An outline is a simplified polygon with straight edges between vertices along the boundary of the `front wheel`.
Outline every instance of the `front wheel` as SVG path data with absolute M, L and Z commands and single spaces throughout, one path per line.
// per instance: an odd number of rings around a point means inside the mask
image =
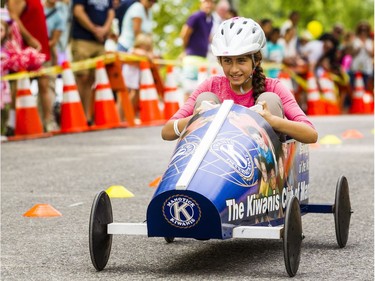
M 167 243 L 171 243 L 174 242 L 175 238 L 176 237 L 164 237 L 164 238 Z

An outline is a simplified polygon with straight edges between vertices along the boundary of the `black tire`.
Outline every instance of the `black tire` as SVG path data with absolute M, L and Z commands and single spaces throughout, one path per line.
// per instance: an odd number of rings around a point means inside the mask
M 164 238 L 167 243 L 171 243 L 174 242 L 175 238 L 176 237 L 164 237 Z
M 112 209 L 110 199 L 105 191 L 100 191 L 96 196 L 93 202 L 90 218 L 89 231 L 89 245 L 91 260 L 93 265 L 98 272 L 104 269 L 109 259 L 111 249 L 112 241 L 112 235 L 107 234 L 107 225 L 113 222 Z
M 287 205 L 285 216 L 284 231 L 283 239 L 284 259 L 286 270 L 290 277 L 295 276 L 298 270 L 300 261 L 301 247 L 303 237 L 302 230 L 302 225 L 300 207 L 298 200 L 295 196 L 292 196 L 289 201 Z
M 351 214 L 352 213 L 349 194 L 349 187 L 348 182 L 345 176 L 340 176 L 337 182 L 335 198 L 334 210 L 334 214 L 335 228 L 337 242 L 340 248 L 342 248 L 346 246 L 348 239 Z

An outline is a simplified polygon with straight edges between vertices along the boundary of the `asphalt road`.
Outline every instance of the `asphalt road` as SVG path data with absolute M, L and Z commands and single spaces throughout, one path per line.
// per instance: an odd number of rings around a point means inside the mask
M 283 258 L 282 241 L 233 239 L 224 241 L 218 240 L 200 241 L 192 239 L 178 239 L 169 245 L 161 238 L 150 238 L 139 236 L 114 236 L 111 255 L 107 266 L 103 272 L 96 272 L 91 263 L 88 242 L 89 220 L 91 205 L 96 193 L 113 185 L 123 185 L 136 196 L 132 198 L 112 199 L 114 220 L 118 222 L 141 222 L 145 220 L 146 209 L 155 189 L 148 186 L 151 181 L 164 173 L 176 142 L 163 142 L 160 137 L 160 127 L 130 128 L 56 136 L 51 138 L 5 143 L 1 144 L 1 280 L 177 280 L 288 280 Z M 333 203 L 337 178 L 343 174 L 349 179 L 351 202 L 353 210 L 348 245 L 342 249 L 337 246 L 333 216 L 328 214 L 308 214 L 302 219 L 305 238 L 302 244 L 301 264 L 295 280 L 374 280 L 374 121 L 373 116 L 342 116 L 338 117 L 312 117 L 322 140 L 327 135 L 333 135 L 341 140 L 342 144 L 322 144 L 310 148 L 310 203 Z M 60 218 L 27 218 L 22 215 L 34 205 L 47 203 L 63 214 Z M 349 129 L 354 129 L 363 134 L 363 139 L 343 139 L 342 134 Z

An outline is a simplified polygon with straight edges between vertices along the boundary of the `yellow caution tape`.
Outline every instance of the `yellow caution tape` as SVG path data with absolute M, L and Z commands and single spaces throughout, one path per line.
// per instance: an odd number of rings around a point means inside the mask
M 103 60 L 105 64 L 109 64 L 114 62 L 117 59 L 124 63 L 131 62 L 137 62 L 149 60 L 145 57 L 121 52 L 112 52 L 101 56 L 71 63 L 71 68 L 73 72 L 95 68 L 98 60 Z M 54 66 L 52 67 L 43 68 L 37 71 L 27 72 L 24 71 L 6 75 L 1 77 L 1 80 L 17 80 L 23 78 L 33 78 L 45 75 L 54 76 L 59 75 L 62 71 L 62 66 Z M 266 62 L 261 66 L 266 70 L 272 68 L 278 68 L 282 69 L 288 73 L 299 85 L 305 89 L 307 88 L 307 84 L 305 80 L 290 69 L 282 64 Z M 176 60 L 154 59 L 153 62 L 158 65 L 168 65 L 181 66 L 182 64 L 181 60 Z M 208 63 L 199 63 L 199 66 L 203 65 L 208 67 Z

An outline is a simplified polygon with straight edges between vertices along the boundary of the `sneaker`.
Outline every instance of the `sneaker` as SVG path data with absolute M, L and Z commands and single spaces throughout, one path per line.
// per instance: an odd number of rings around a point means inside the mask
M 15 134 L 15 129 L 12 127 L 8 126 L 6 127 L 5 136 L 6 136 L 8 137 L 16 135 Z
M 60 129 L 56 122 L 53 120 L 49 121 L 48 121 L 45 126 L 45 130 L 46 132 L 50 132 L 59 131 Z
M 56 121 L 58 125 L 61 125 L 61 103 L 59 102 L 55 102 L 53 108 L 53 113 Z

